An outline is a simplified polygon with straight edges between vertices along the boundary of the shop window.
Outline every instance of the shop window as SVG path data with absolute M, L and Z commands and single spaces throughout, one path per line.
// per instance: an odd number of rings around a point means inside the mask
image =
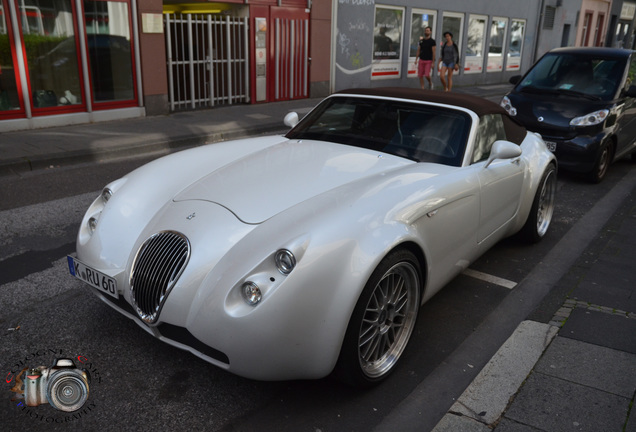
M 506 70 L 520 70 L 521 59 L 523 50 L 526 20 L 513 19 L 511 24 L 510 39 L 507 56 L 506 66 Z
M 0 111 L 19 110 L 20 108 L 19 94 L 16 81 L 16 76 L 11 41 L 7 19 L 6 9 L 3 2 L 0 1 Z
M 420 39 L 424 37 L 424 32 L 426 28 L 430 26 L 432 31 L 431 37 L 435 38 L 435 22 L 436 16 L 435 11 L 429 10 L 413 9 L 411 16 L 411 32 L 409 50 L 409 62 L 408 77 L 417 77 L 417 69 L 416 56 Z
M 86 0 L 84 3 L 88 53 L 92 86 L 92 95 L 94 103 L 122 101 L 134 99 L 132 49 L 129 10 L 128 3 L 112 1 Z
M 479 15 L 469 15 L 468 35 L 466 45 L 466 55 L 464 61 L 464 73 L 479 73 L 483 71 L 483 59 L 484 44 L 486 33 L 486 23 L 487 17 Z
M 81 76 L 79 70 L 78 42 L 73 17 L 73 7 L 72 0 L 61 0 L 48 3 L 46 8 L 37 6 L 19 6 L 19 18 L 28 67 L 33 109 L 70 105 L 82 105 Z
M 487 68 L 487 72 L 501 72 L 503 69 L 503 54 L 505 45 L 507 28 L 509 19 L 505 18 L 496 17 L 491 20 L 491 27 L 490 32 L 488 53 Z

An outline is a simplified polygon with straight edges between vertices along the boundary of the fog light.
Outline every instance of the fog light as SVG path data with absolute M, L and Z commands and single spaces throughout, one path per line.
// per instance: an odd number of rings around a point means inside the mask
M 286 249 L 282 249 L 276 252 L 275 259 L 276 265 L 280 273 L 284 275 L 288 275 L 294 269 L 296 264 L 296 260 L 292 252 Z
M 244 299 L 248 304 L 252 306 L 256 306 L 260 302 L 262 298 L 262 294 L 260 289 L 255 283 L 247 281 L 243 284 L 241 290 Z
M 93 232 L 94 233 L 97 227 L 98 220 L 95 217 L 91 217 L 88 221 L 88 227 L 92 235 Z

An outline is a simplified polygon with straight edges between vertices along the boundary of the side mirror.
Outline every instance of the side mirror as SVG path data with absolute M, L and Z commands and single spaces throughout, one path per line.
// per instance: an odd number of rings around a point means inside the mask
M 636 85 L 631 85 L 628 89 L 624 94 L 628 97 L 636 97 Z
M 518 157 L 522 154 L 521 147 L 511 142 L 502 140 L 497 140 L 493 145 L 491 150 L 490 155 L 483 169 L 485 169 L 496 159 L 510 159 Z
M 518 84 L 521 79 L 521 75 L 514 75 L 516 76 L 512 76 L 509 80 L 509 83 L 514 85 Z
M 292 128 L 298 124 L 299 120 L 298 114 L 295 112 L 289 112 L 284 118 L 284 124 L 289 127 Z

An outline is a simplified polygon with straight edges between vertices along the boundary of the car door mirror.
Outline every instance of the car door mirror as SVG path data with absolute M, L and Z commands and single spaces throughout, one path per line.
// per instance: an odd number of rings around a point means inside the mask
M 511 159 L 520 156 L 522 152 L 520 146 L 511 142 L 502 140 L 497 140 L 493 145 L 491 150 L 490 155 L 484 167 L 484 169 L 488 167 L 495 159 Z
M 514 75 L 516 76 L 512 76 L 509 80 L 509 83 L 515 85 L 521 80 L 521 75 Z
M 284 124 L 287 126 L 292 128 L 297 125 L 299 121 L 299 117 L 297 113 L 295 112 L 289 112 L 284 118 Z
M 631 85 L 628 89 L 624 94 L 628 97 L 636 97 L 636 85 Z

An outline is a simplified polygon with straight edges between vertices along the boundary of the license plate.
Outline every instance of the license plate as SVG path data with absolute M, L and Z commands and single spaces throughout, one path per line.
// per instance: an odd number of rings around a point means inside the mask
M 545 141 L 546 146 L 549 151 L 554 152 L 556 151 L 556 146 L 557 146 L 556 142 L 549 141 Z
M 100 291 L 113 297 L 118 298 L 117 288 L 115 279 L 100 272 L 86 265 L 74 257 L 69 255 L 67 257 L 70 274 L 81 280 Z

